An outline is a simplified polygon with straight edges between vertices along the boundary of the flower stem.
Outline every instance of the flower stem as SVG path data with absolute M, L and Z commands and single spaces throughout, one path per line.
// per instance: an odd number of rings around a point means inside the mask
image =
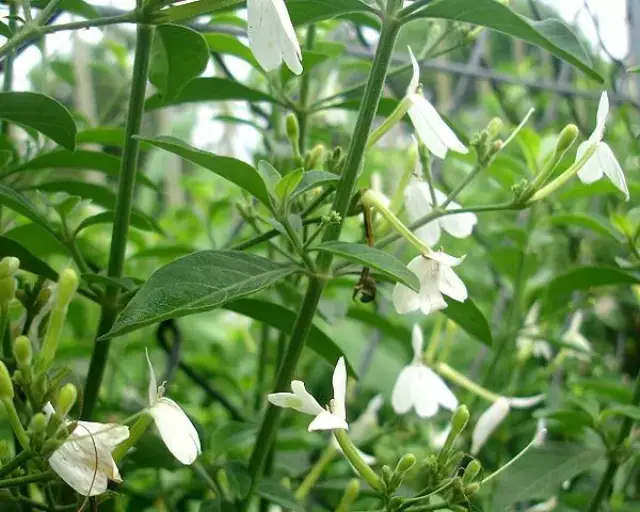
M 9 308 L 8 303 L 0 305 L 0 339 L 2 348 L 3 356 L 9 360 L 13 358 L 12 350 L 12 346 L 11 335 L 8 328 L 9 326 Z
M 308 110 L 308 100 L 311 75 L 310 71 L 306 71 L 300 79 L 300 84 L 299 99 L 300 107 L 297 114 L 299 129 L 299 139 L 298 146 L 299 154 L 304 157 L 308 124 L 309 113 Z M 310 24 L 307 28 L 305 47 L 306 50 L 312 50 L 314 45 L 316 32 L 316 28 L 314 24 Z
M 54 478 L 55 475 L 52 470 L 40 473 L 34 474 L 8 479 L 0 480 L 0 489 L 21 486 L 26 484 L 50 480 Z
M 494 402 L 500 398 L 500 396 L 488 390 L 472 381 L 445 363 L 441 362 L 434 366 L 438 373 L 443 376 L 470 391 L 476 395 L 490 402 Z
M 15 435 L 23 450 L 28 451 L 29 449 L 29 438 L 24 428 L 21 423 L 15 406 L 12 400 L 8 398 L 2 399 L 6 412 L 8 421 Z
M 6 464 L 0 467 L 0 478 L 10 473 L 22 465 L 27 461 L 35 455 L 31 451 L 23 450 L 10 461 Z
M 615 475 L 622 461 L 619 452 L 631 432 L 634 421 L 630 416 L 625 416 L 622 422 L 615 445 L 609 456 L 609 461 L 598 488 L 589 505 L 587 512 L 599 512 L 601 504 L 606 497 L 612 484 Z M 631 405 L 636 406 L 640 403 L 640 372 L 637 373 Z
M 340 446 L 345 456 L 360 475 L 374 490 L 382 492 L 383 490 L 382 482 L 378 476 L 362 458 L 354 445 L 347 435 L 345 430 L 341 429 L 333 430 L 334 435 Z
M 2 88 L 3 92 L 9 92 L 12 90 L 13 82 L 13 72 L 15 56 L 15 51 L 10 51 L 4 59 L 4 69 L 3 86 Z M 16 28 L 17 2 L 9 2 L 9 28 L 12 33 L 15 33 Z M 1 130 L 2 134 L 7 135 L 9 130 L 9 122 L 2 120 Z
M 328 464 L 334 459 L 338 452 L 333 444 L 328 444 L 327 446 L 295 492 L 295 496 L 298 501 L 302 501 L 308 494 L 313 486 L 317 481 Z
M 112 453 L 113 459 L 117 464 L 132 446 L 134 446 L 146 431 L 152 422 L 152 417 L 148 414 L 142 414 L 130 428 L 129 437 L 124 441 L 118 445 Z
M 154 28 L 148 25 L 138 23 L 132 83 L 121 168 L 115 210 L 115 215 L 107 276 L 118 278 L 123 276 L 125 256 L 138 162 L 140 141 L 133 137 L 141 132 L 146 87 L 150 61 Z M 92 416 L 107 361 L 110 344 L 110 340 L 95 343 L 86 381 L 82 417 L 87 420 Z M 106 333 L 111 329 L 118 312 L 118 301 L 120 289 L 116 286 L 107 286 L 102 306 L 100 322 L 98 329 L 97 338 Z

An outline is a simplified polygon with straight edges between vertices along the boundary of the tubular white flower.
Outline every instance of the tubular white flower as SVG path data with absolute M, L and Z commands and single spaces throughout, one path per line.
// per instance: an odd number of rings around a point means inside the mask
M 172 400 L 163 396 L 165 391 L 164 383 L 158 386 L 155 374 L 147 352 L 146 354 L 150 375 L 150 379 L 148 392 L 149 404 L 148 412 L 152 417 L 163 442 L 178 461 L 186 465 L 192 464 L 201 452 L 201 445 L 198 433 L 191 421 L 179 405 Z
M 440 406 L 452 411 L 456 409 L 458 403 L 457 399 L 439 375 L 425 365 L 422 360 L 423 346 L 424 342 L 422 332 L 419 326 L 415 323 L 412 334 L 412 343 L 414 355 L 412 363 L 402 369 L 396 381 L 392 394 L 392 407 L 397 414 L 405 414 L 414 408 L 419 417 L 430 417 L 436 414 Z
M 540 304 L 537 302 L 533 304 L 526 317 L 523 328 L 516 340 L 516 347 L 522 353 L 531 353 L 536 357 L 540 357 L 549 360 L 553 357 L 551 345 L 545 340 L 539 338 L 541 330 L 538 324 L 538 320 L 540 308 Z
M 465 213 L 443 216 L 424 225 L 415 230 L 415 234 L 426 244 L 432 246 L 438 242 L 442 229 L 455 238 L 464 238 L 470 236 L 477 221 L 477 216 L 469 211 Z M 414 177 L 407 186 L 404 193 L 406 209 L 410 223 L 413 223 L 430 213 L 433 209 L 432 199 L 428 184 Z M 437 203 L 442 204 L 448 197 L 436 188 L 435 193 Z M 446 210 L 454 210 L 462 208 L 459 204 L 452 202 L 447 205 Z
M 604 174 L 611 180 L 615 187 L 619 189 L 625 196 L 626 200 L 629 200 L 629 192 L 623 171 L 621 167 L 609 145 L 602 141 L 606 124 L 606 120 L 609 112 L 609 102 L 607 93 L 605 90 L 601 95 L 597 112 L 597 120 L 595 129 L 587 141 L 583 142 L 578 148 L 577 152 L 576 161 L 580 160 L 588 149 L 595 144 L 596 147 L 594 153 L 581 168 L 577 173 L 580 180 L 584 183 L 591 183 L 600 179 Z
M 250 46 L 254 56 L 261 66 L 268 72 L 278 68 L 284 60 L 285 63 L 292 72 L 298 75 L 302 73 L 302 58 L 300 46 L 286 7 L 284 0 L 247 0 L 248 16 L 248 37 Z
M 332 380 L 334 396 L 327 408 L 323 409 L 312 395 L 308 393 L 303 381 L 291 381 L 292 394 L 285 392 L 269 394 L 267 399 L 275 406 L 293 409 L 306 414 L 314 415 L 315 419 L 308 426 L 308 431 L 322 430 L 349 429 L 346 419 L 346 409 L 345 405 L 347 376 L 344 358 L 340 357 L 335 367 Z
M 563 342 L 576 348 L 578 350 L 568 350 L 567 354 L 583 361 L 588 361 L 592 350 L 590 342 L 580 333 L 583 317 L 582 311 L 577 311 L 573 316 L 567 331 L 563 334 L 561 339 Z
M 408 264 L 408 268 L 418 277 L 420 284 L 420 291 L 416 292 L 399 283 L 395 285 L 392 295 L 392 301 L 397 312 L 401 314 L 409 313 L 419 309 L 426 315 L 443 309 L 447 307 L 443 294 L 459 302 L 463 302 L 467 297 L 467 288 L 451 267 L 458 265 L 462 260 L 445 254 L 441 252 L 437 252 L 428 257 L 420 255 L 415 258 Z
M 413 75 L 406 92 L 406 99 L 409 103 L 408 114 L 420 139 L 425 145 L 437 158 L 445 159 L 448 149 L 465 155 L 468 150 L 444 121 L 430 102 L 422 95 L 419 84 L 420 76 L 419 65 L 409 47 L 409 53 L 413 68 Z
M 527 408 L 536 405 L 545 399 L 545 395 L 542 394 L 529 397 L 500 397 L 481 415 L 476 424 L 472 436 L 472 443 L 471 454 L 476 455 L 484 445 L 488 439 L 509 414 L 511 408 Z
M 111 454 L 115 447 L 129 437 L 129 430 L 127 426 L 92 422 L 78 421 L 75 429 L 58 449 L 52 453 L 48 460 L 53 471 L 78 493 L 84 496 L 96 496 L 106 491 L 109 479 L 120 484 L 122 480 L 115 462 Z M 49 402 L 45 407 L 45 413 L 49 415 L 53 413 L 53 408 Z M 69 424 L 69 420 L 64 423 Z

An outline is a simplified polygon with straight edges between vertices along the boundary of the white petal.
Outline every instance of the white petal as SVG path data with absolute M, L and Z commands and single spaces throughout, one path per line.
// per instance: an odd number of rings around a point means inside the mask
M 282 53 L 285 63 L 294 74 L 299 75 L 303 72 L 301 49 L 285 3 L 283 0 L 271 0 L 279 21 L 281 29 L 278 33 L 279 47 Z
M 56 414 L 55 413 L 55 410 L 51 403 L 52 402 L 48 402 L 44 405 L 43 410 L 45 415 L 48 420 L 52 415 Z
M 529 310 L 525 319 L 525 326 L 532 326 L 536 324 L 539 316 L 540 309 L 540 305 L 539 301 L 536 301 Z
M 418 90 L 420 78 L 420 70 L 419 65 L 410 47 L 408 47 L 409 54 L 412 65 L 413 72 L 411 80 L 407 89 L 407 96 L 414 94 Z
M 304 412 L 310 414 L 316 414 L 304 410 L 304 403 L 297 395 L 293 393 L 282 392 L 280 393 L 272 393 L 267 396 L 269 402 L 278 407 L 285 408 L 290 408 L 296 410 L 300 412 Z
M 412 312 L 420 308 L 420 295 L 404 285 L 398 283 L 395 286 L 392 295 L 392 302 L 397 313 L 404 314 Z M 422 267 L 424 258 L 421 256 L 416 256 L 407 266 L 412 272 L 416 273 L 419 280 L 420 278 L 418 273 Z
M 324 410 L 309 424 L 308 431 L 326 430 L 343 429 L 348 430 L 348 425 L 344 418 L 339 417 L 336 415 Z
M 334 396 L 331 405 L 332 413 L 338 417 L 346 421 L 346 409 L 345 404 L 346 396 L 347 376 L 344 358 L 341 356 L 338 361 L 334 370 L 332 381 Z
M 432 200 L 428 184 L 420 180 L 413 178 L 407 186 L 404 193 L 405 203 L 408 218 L 411 224 L 415 222 L 431 212 L 432 208 L 431 204 Z M 415 230 L 415 234 L 419 238 L 426 244 L 430 246 L 436 244 L 440 237 L 440 229 L 438 219 L 420 227 Z
M 84 496 L 96 496 L 106 491 L 108 482 L 107 476 L 96 469 L 95 450 L 93 455 L 78 452 L 70 443 L 66 442 L 51 455 L 49 459 L 49 463 L 54 472 L 68 484 L 75 491 Z
M 129 438 L 129 427 L 123 425 L 113 424 L 105 424 L 94 422 L 78 421 L 78 426 L 87 430 L 94 438 L 96 440 L 103 444 L 108 450 L 110 453 L 118 445 Z M 77 429 L 73 432 L 80 436 L 84 435 L 81 429 Z
M 414 231 L 414 233 L 421 241 L 430 246 L 437 244 L 440 238 L 441 234 L 440 221 L 437 219 L 421 226 Z
M 426 263 L 424 269 L 425 271 L 421 277 L 420 282 L 420 296 L 421 304 L 420 308 L 423 314 L 427 315 L 433 312 L 446 308 L 447 305 L 439 289 L 440 271 L 441 266 L 436 260 L 425 259 Z
M 533 355 L 536 357 L 543 358 L 549 361 L 553 358 L 553 353 L 551 345 L 547 341 L 541 340 L 535 340 L 533 344 Z
M 600 98 L 597 113 L 596 127 L 593 133 L 592 138 L 601 141 L 603 136 L 606 122 L 609 111 L 609 103 L 607 91 L 603 91 Z
M 413 380 L 411 389 L 412 401 L 416 412 L 418 416 L 425 418 L 434 416 L 437 412 L 439 407 L 439 403 L 437 397 L 437 393 L 432 392 L 429 370 L 426 366 L 420 364 L 415 366 L 416 368 L 412 376 Z
M 552 496 L 552 497 L 545 501 L 537 504 L 533 506 L 526 509 L 525 512 L 551 512 L 555 510 L 558 504 L 558 500 L 556 496 Z
M 301 400 L 302 404 L 300 408 L 292 407 L 295 409 L 306 414 L 317 415 L 324 410 L 313 396 L 306 390 L 304 382 L 296 380 L 291 382 L 291 388 L 294 394 Z
M 188 465 L 192 464 L 201 452 L 201 446 L 199 437 L 197 432 L 191 421 L 184 412 L 175 402 L 168 398 L 164 397 L 157 401 L 155 405 L 149 409 L 157 428 L 164 443 L 177 460 L 183 464 Z
M 603 170 L 596 158 L 595 157 L 594 159 L 595 153 L 584 164 L 577 173 L 579 179 L 584 183 L 588 184 L 599 180 L 603 175 Z M 580 160 L 589 147 L 593 143 L 586 141 L 579 145 L 576 156 L 576 161 Z
M 367 465 L 372 465 L 376 462 L 376 458 L 373 456 L 365 453 L 360 450 L 359 448 L 355 447 L 356 452 L 357 452 Z
M 571 319 L 570 324 L 568 329 L 568 333 L 576 333 L 580 331 L 583 320 L 583 313 L 579 310 L 574 313 L 574 314 Z
M 519 397 L 507 398 L 508 402 L 511 407 L 520 408 L 526 408 L 531 407 L 540 403 L 545 399 L 545 394 L 540 394 L 529 397 Z
M 630 196 L 629 192 L 623 171 L 619 163 L 609 145 L 603 142 L 598 145 L 596 153 L 592 158 L 596 157 L 600 163 L 603 173 L 609 178 L 616 188 L 624 194 L 626 200 L 629 200 Z
M 145 347 L 145 353 L 148 365 L 149 371 L 150 377 L 149 375 L 148 398 L 149 403 L 152 407 L 158 398 L 158 388 L 156 376 L 151 362 L 149 356 L 148 351 Z
M 474 227 L 477 224 L 478 220 L 476 215 L 470 212 L 448 215 L 440 218 L 439 221 L 443 229 L 452 236 L 458 238 L 465 238 L 471 235 Z
M 478 453 L 489 437 L 506 417 L 510 410 L 509 401 L 502 397 L 497 400 L 481 415 L 476 424 L 472 436 L 472 444 L 471 453 L 474 455 Z
M 413 407 L 412 390 L 416 369 L 416 365 L 408 365 L 401 370 L 395 383 L 392 394 L 392 407 L 397 414 L 405 414 Z
M 377 414 L 383 405 L 384 401 L 382 394 L 378 394 L 373 397 L 369 402 L 365 410 L 365 414 Z
M 425 392 L 434 397 L 437 402 L 445 408 L 454 411 L 458 405 L 458 400 L 441 377 L 425 365 L 421 371 L 421 378 L 423 382 Z
M 439 289 L 441 293 L 459 302 L 464 302 L 467 298 L 468 295 L 466 287 L 464 283 L 455 272 L 452 268 L 445 265 L 440 265 L 439 280 Z
M 465 258 L 465 256 L 458 258 L 447 254 L 442 251 L 432 251 L 424 256 L 428 258 L 436 261 L 447 266 L 452 267 L 458 266 Z
M 448 149 L 463 154 L 469 153 L 467 149 L 458 138 L 448 125 L 444 121 L 430 102 L 420 94 L 413 94 L 408 96 L 412 104 L 409 109 L 408 113 L 421 140 L 436 157 L 445 158 Z
M 424 341 L 422 330 L 418 324 L 414 324 L 412 331 L 412 345 L 413 351 L 414 361 L 418 361 L 422 360 Z

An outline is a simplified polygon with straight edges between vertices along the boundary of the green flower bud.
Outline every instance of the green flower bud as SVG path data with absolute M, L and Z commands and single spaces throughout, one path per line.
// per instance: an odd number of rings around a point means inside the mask
M 29 431 L 35 434 L 41 433 L 45 432 L 48 422 L 48 419 L 43 413 L 39 412 L 32 417 L 29 427 Z
M 328 167 L 330 171 L 339 174 L 340 172 L 344 157 L 344 152 L 340 146 L 337 146 L 333 151 L 329 160 L 328 161 Z
M 555 150 L 556 154 L 560 155 L 567 151 L 571 147 L 575 141 L 579 133 L 579 130 L 575 124 L 569 124 L 562 130 L 557 141 Z
M 325 151 L 323 144 L 318 144 L 311 149 L 307 154 L 305 158 L 305 163 L 304 165 L 305 169 L 314 169 L 322 163 Z
M 349 512 L 351 509 L 353 504 L 356 500 L 359 494 L 360 490 L 360 481 L 356 478 L 352 478 L 348 484 L 345 490 L 336 512 Z
M 382 468 L 381 472 L 382 476 L 382 481 L 386 484 L 388 485 L 393 479 L 393 472 L 389 466 L 385 465 Z
M 298 148 L 299 140 L 299 133 L 300 133 L 298 121 L 296 116 L 292 113 L 287 115 L 285 123 L 286 123 L 286 133 L 293 147 Z
M 393 511 L 398 509 L 402 504 L 403 503 L 403 499 L 399 496 L 395 496 L 389 500 L 389 510 Z
M 4 363 L 0 360 L 0 400 L 12 400 L 14 396 L 14 390 L 12 381 L 8 370 Z
M 463 483 L 468 484 L 472 483 L 482 469 L 481 465 L 478 461 L 474 459 L 469 463 L 465 469 L 463 476 Z
M 9 302 L 14 298 L 17 286 L 16 280 L 12 276 L 8 276 L 0 279 L 0 306 L 4 307 L 8 306 Z
M 59 279 L 58 284 L 56 303 L 56 307 L 66 307 L 70 303 L 72 298 L 78 287 L 78 277 L 76 273 L 73 269 L 67 268 L 62 273 Z
M 0 260 L 0 280 L 13 275 L 19 268 L 20 264 L 20 259 L 13 257 L 5 257 Z
M 469 419 L 469 411 L 466 405 L 462 404 L 456 410 L 453 415 L 451 422 L 451 432 L 455 432 L 457 434 L 461 433 L 464 429 Z
M 77 391 L 76 387 L 72 383 L 68 383 L 60 389 L 58 396 L 56 404 L 56 411 L 61 417 L 65 417 L 70 411 L 74 405 L 77 399 Z
M 476 493 L 477 493 L 480 488 L 480 484 L 478 483 L 471 483 L 465 487 L 465 495 L 469 497 Z
M 498 136 L 503 126 L 503 122 L 501 119 L 496 117 L 491 120 L 487 127 L 487 130 L 491 139 L 492 139 Z
M 403 456 L 397 464 L 395 472 L 400 475 L 404 475 L 407 472 L 413 468 L 416 463 L 416 458 L 413 454 L 410 453 L 403 455 Z
M 26 367 L 30 365 L 32 361 L 33 350 L 32 349 L 32 345 L 29 339 L 25 336 L 18 336 L 14 342 L 14 355 L 19 367 Z

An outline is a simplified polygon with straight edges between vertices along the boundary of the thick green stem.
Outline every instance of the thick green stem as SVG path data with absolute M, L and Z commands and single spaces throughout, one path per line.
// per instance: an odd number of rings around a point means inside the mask
M 24 428 L 21 423 L 16 409 L 12 399 L 6 398 L 2 400 L 2 402 L 6 411 L 7 419 L 20 445 L 24 451 L 29 451 L 29 438 Z
M 587 512 L 598 512 L 602 502 L 606 499 L 612 484 L 615 475 L 622 461 L 620 451 L 631 432 L 635 420 L 629 416 L 625 416 L 622 421 L 615 446 L 611 452 L 607 467 L 597 490 L 591 501 Z M 636 379 L 633 396 L 631 404 L 637 406 L 640 402 L 640 371 L 636 377 Z
M 380 39 L 359 112 L 344 168 L 336 193 L 333 209 L 344 219 L 352 196 L 357 175 L 362 163 L 367 140 L 380 98 L 387 70 L 400 27 L 393 15 L 400 0 L 390 0 L 388 4 L 389 18 L 384 21 Z M 292 331 L 292 335 L 276 379 L 275 391 L 284 391 L 290 383 L 309 331 L 325 284 L 323 280 L 316 278 L 311 278 Z M 254 449 L 249 462 L 249 471 L 251 478 L 251 486 L 245 500 L 239 509 L 244 512 L 248 510 L 251 499 L 259 483 L 276 434 L 281 409 L 269 404 L 261 423 Z M 324 234 L 323 241 L 337 240 L 341 232 L 342 222 L 328 226 Z M 321 253 L 317 260 L 321 273 L 326 273 L 331 265 L 332 257 L 331 253 Z
M 137 28 L 136 49 L 125 137 L 125 145 L 123 153 L 115 210 L 115 216 L 112 234 L 107 276 L 118 278 L 123 276 L 125 256 L 138 162 L 140 142 L 134 136 L 139 134 L 141 129 L 147 80 L 153 39 L 153 27 L 138 23 Z M 92 416 L 107 361 L 110 344 L 108 340 L 95 343 L 86 382 L 82 415 L 82 419 L 88 419 Z M 105 291 L 97 337 L 104 335 L 111 329 L 118 312 L 119 287 L 109 285 Z
M 0 489 L 15 487 L 37 482 L 46 481 L 53 479 L 56 475 L 51 471 L 46 471 L 46 472 L 19 477 L 8 479 L 0 480 Z
M 345 430 L 339 429 L 334 431 L 334 435 L 340 446 L 345 456 L 363 479 L 375 490 L 381 492 L 383 491 L 383 487 L 382 482 L 378 476 L 362 458 L 358 451 L 347 435 Z

